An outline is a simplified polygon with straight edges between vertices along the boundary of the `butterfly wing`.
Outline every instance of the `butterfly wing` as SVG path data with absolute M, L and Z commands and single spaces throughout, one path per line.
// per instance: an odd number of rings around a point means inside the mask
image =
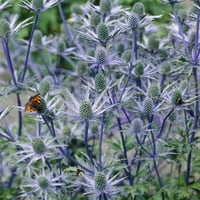
M 30 105 L 32 104 L 27 103 L 25 106 L 25 112 L 32 113 L 37 112 L 37 110 L 32 106 Z
M 41 106 L 41 98 L 39 94 L 36 94 L 36 95 L 29 98 L 29 102 L 25 105 L 25 112 L 33 113 L 34 112 L 38 112 L 40 110 Z

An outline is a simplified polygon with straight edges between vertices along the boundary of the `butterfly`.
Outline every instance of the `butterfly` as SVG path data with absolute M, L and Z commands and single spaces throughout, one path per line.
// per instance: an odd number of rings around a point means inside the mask
M 40 111 L 42 107 L 41 98 L 40 94 L 36 94 L 36 95 L 30 97 L 28 101 L 28 103 L 26 103 L 25 108 L 25 112 L 32 113 L 36 112 L 40 112 Z

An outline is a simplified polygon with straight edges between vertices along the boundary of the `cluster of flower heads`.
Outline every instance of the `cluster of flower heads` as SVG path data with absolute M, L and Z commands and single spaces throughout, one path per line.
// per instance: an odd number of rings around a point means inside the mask
M 20 6 L 33 12 L 36 16 L 33 23 L 31 17 L 16 25 L 17 15 L 11 15 L 0 19 L 0 36 L 8 63 L 11 76 L 15 85 L 1 93 L 8 94 L 13 91 L 17 91 L 18 98 L 25 91 L 32 93 L 24 108 L 18 103 L 19 112 L 25 109 L 23 135 L 13 136 L 8 129 L 2 135 L 16 145 L 17 152 L 12 155 L 15 163 L 18 168 L 16 174 L 26 175 L 22 182 L 20 198 L 34 199 L 35 197 L 45 199 L 61 197 L 70 194 L 70 199 L 75 199 L 82 195 L 87 195 L 91 199 L 114 199 L 120 191 L 122 197 L 127 198 L 125 189 L 119 186 L 143 184 L 155 170 L 158 181 L 157 188 L 162 189 L 162 184 L 157 168 L 160 160 L 168 158 L 174 148 L 166 144 L 170 130 L 175 130 L 174 123 L 179 127 L 184 127 L 184 120 L 191 124 L 198 116 L 198 89 L 193 89 L 197 83 L 191 84 L 191 74 L 193 73 L 195 82 L 197 79 L 196 68 L 198 64 L 199 51 L 197 43 L 198 38 L 195 32 L 195 18 L 193 13 L 174 13 L 170 15 L 172 22 L 164 27 L 166 36 L 159 36 L 160 27 L 153 21 L 160 19 L 163 15 L 153 16 L 146 13 L 143 3 L 138 2 L 130 9 L 123 9 L 116 1 L 106 0 L 101 0 L 99 5 L 93 5 L 90 1 L 84 5 L 72 5 L 72 14 L 68 25 L 64 19 L 60 35 L 44 35 L 41 30 L 34 29 L 40 13 L 45 11 L 57 5 L 62 16 L 62 1 L 54 0 L 22 0 Z M 32 24 L 32 34 L 28 40 L 20 40 L 12 43 L 13 47 L 22 47 L 12 56 L 16 64 L 20 66 L 25 62 L 19 55 L 24 53 L 28 45 L 24 68 L 12 67 L 7 43 L 21 28 Z M 162 0 L 162 2 L 170 4 L 173 8 L 183 0 Z M 110 139 L 112 148 L 108 150 L 102 147 L 102 143 Z M 9 113 L 9 109 L 0 113 L 0 118 L 4 119 Z M 4 10 L 9 4 L 9 0 L 0 5 L 0 10 Z M 194 132 L 193 127 L 186 124 L 187 133 Z M 113 164 L 102 162 L 104 154 Z M 71 164 L 76 165 L 77 172 L 70 172 Z M 148 165 L 148 172 L 143 172 L 141 168 Z M 195 6 L 198 10 L 199 1 L 194 0 Z M 71 69 L 66 69 L 63 63 L 70 65 Z M 35 114 L 34 116 L 25 115 L 26 113 Z M 120 139 L 118 143 L 118 133 L 120 133 Z M 71 194 L 71 190 L 75 190 L 75 194 Z M 197 102 L 195 111 L 194 102 Z M 121 164 L 115 162 L 119 159 Z M 189 19 L 190 23 L 185 22 Z M 36 62 L 34 59 L 37 54 Z M 188 81 L 183 79 L 187 77 Z M 95 144 L 97 140 L 99 144 Z

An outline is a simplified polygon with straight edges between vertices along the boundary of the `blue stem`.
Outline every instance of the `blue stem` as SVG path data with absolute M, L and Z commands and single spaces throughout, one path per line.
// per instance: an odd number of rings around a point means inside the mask
M 10 54 L 10 52 L 8 44 L 8 40 L 6 39 L 2 39 L 2 44 L 4 52 L 7 62 L 11 77 L 16 88 L 17 89 L 18 89 L 18 85 L 15 77 L 14 70 Z M 21 110 L 18 110 L 18 136 L 20 137 L 22 134 L 22 114 Z M 21 102 L 20 95 L 17 93 L 16 92 L 17 100 L 18 107 L 21 107 Z
M 63 11 L 61 4 L 61 2 L 59 2 L 58 5 L 59 14 L 61 18 L 62 22 L 63 23 L 67 38 L 72 45 L 74 43 L 79 50 L 83 51 L 83 50 L 79 43 L 74 40 L 73 42 L 73 39 L 72 34 L 66 21 Z
M 16 87 L 16 88 L 18 87 L 14 72 L 14 70 L 11 58 L 8 44 L 8 40 L 3 38 L 1 39 L 4 52 L 4 54 L 6 58 L 8 66 L 9 72 L 10 70 L 10 75 L 14 84 Z
M 171 4 L 173 14 L 174 14 L 176 25 L 177 23 L 178 28 L 178 32 L 179 34 L 182 38 L 182 40 L 184 47 L 185 52 L 188 58 L 191 59 L 191 55 L 189 50 L 188 47 L 188 46 L 185 40 L 184 33 L 183 33 L 181 25 L 179 20 L 177 16 L 177 14 L 174 7 L 174 4 Z
M 126 146 L 124 136 L 122 129 L 121 122 L 119 117 L 117 117 L 117 120 L 120 133 L 121 140 L 122 142 L 123 152 L 125 160 L 124 162 L 126 163 L 127 167 L 127 171 L 125 171 L 127 175 L 129 180 L 129 184 L 132 185 L 133 185 L 133 180 L 131 176 L 131 167 L 128 162 L 128 159 Z
M 152 149 L 153 163 L 156 174 L 160 188 L 164 187 L 163 186 L 160 176 L 157 166 L 156 161 L 157 152 L 156 149 L 156 141 L 154 137 L 153 131 L 151 130 L 151 126 L 153 119 L 153 114 L 151 117 L 150 115 L 148 120 L 150 125 L 149 125 L 150 127 L 148 128 L 152 131 L 150 131 L 152 140 Z M 164 197 L 164 193 L 162 192 L 161 191 L 162 200 L 166 199 Z
M 57 82 L 56 78 L 55 73 L 51 72 L 51 69 L 50 71 L 49 66 L 45 60 L 43 55 L 41 51 L 42 50 L 38 50 L 38 53 L 40 58 L 47 70 L 49 75 L 53 78 L 54 84 L 58 83 Z
M 197 15 L 196 28 L 195 41 L 194 50 L 193 61 L 195 64 L 198 60 L 199 54 L 198 50 L 199 40 L 199 27 L 200 19 L 199 21 L 200 17 L 200 13 L 198 9 L 197 10 Z
M 162 135 L 162 133 L 164 129 L 165 123 L 167 119 L 171 114 L 174 110 L 174 106 L 165 117 L 163 120 L 159 133 L 157 135 L 157 139 L 161 137 Z
M 65 152 L 62 147 L 58 147 L 61 153 L 71 161 L 74 163 L 79 166 L 86 171 L 92 174 L 94 174 L 94 172 L 83 165 L 72 157 L 69 152 L 67 146 Z M 54 127 L 52 120 L 49 125 L 49 121 L 46 117 L 45 114 L 42 114 L 42 117 L 50 132 L 53 138 L 55 138 L 55 140 L 56 144 L 60 144 L 59 143 L 56 138 L 56 135 Z
M 28 66 L 28 62 L 31 46 L 31 44 L 34 32 L 38 21 L 39 15 L 39 11 L 35 13 L 34 23 L 33 24 L 30 35 L 29 40 L 27 51 L 26 56 L 24 67 L 21 79 L 22 84 L 24 81 L 25 76 Z
M 192 146 L 195 139 L 196 130 L 198 126 L 199 112 L 199 97 L 198 80 L 197 69 L 195 65 L 193 68 L 193 73 L 195 89 L 196 102 L 195 103 L 195 113 L 193 125 L 193 130 L 191 134 L 191 138 L 189 142 L 189 143 L 191 146 L 190 150 L 188 154 L 187 162 L 187 166 L 185 182 L 186 186 L 190 185 L 189 184 L 189 180 L 191 171 L 192 155 Z
M 86 150 L 86 152 L 89 158 L 92 165 L 94 166 L 94 163 L 91 151 L 89 150 L 88 141 L 88 137 L 89 125 L 89 121 L 87 118 L 85 121 L 85 127 L 84 142 Z
M 103 114 L 101 120 L 101 127 L 99 139 L 99 164 L 102 171 L 103 166 L 102 165 L 102 150 L 103 136 L 104 130 L 105 118 L 105 114 Z

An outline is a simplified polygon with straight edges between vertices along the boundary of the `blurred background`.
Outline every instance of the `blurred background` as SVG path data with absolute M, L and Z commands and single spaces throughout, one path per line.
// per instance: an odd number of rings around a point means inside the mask
M 160 18 L 159 23 L 168 23 L 169 21 L 169 14 L 171 11 L 170 6 L 166 4 L 159 2 L 159 0 L 118 0 L 119 3 L 122 7 L 131 9 L 135 2 L 143 2 L 146 8 L 146 13 L 148 13 L 152 15 L 158 15 L 162 14 L 163 15 L 161 19 Z M 59 16 L 57 7 L 50 9 L 43 13 L 41 13 L 41 17 L 39 21 L 38 27 L 44 34 L 48 35 L 48 33 L 59 33 L 60 31 L 60 27 L 61 21 Z M 33 15 L 29 11 L 23 8 L 19 7 L 20 0 L 11 0 L 11 2 L 12 6 L 6 10 L 10 11 L 13 13 L 18 13 L 20 16 L 19 20 L 23 20 Z M 79 5 L 83 4 L 88 1 L 86 0 L 64 0 L 63 3 L 62 3 L 66 19 L 70 22 L 71 13 L 72 13 L 74 5 Z M 177 5 L 180 7 L 184 7 L 189 10 L 191 10 L 190 9 L 192 5 L 192 0 L 186 0 L 181 3 Z M 20 32 L 19 37 L 28 37 L 29 30 L 30 26 L 29 27 L 24 29 Z M 99 5 L 99 0 L 94 0 L 94 4 Z

